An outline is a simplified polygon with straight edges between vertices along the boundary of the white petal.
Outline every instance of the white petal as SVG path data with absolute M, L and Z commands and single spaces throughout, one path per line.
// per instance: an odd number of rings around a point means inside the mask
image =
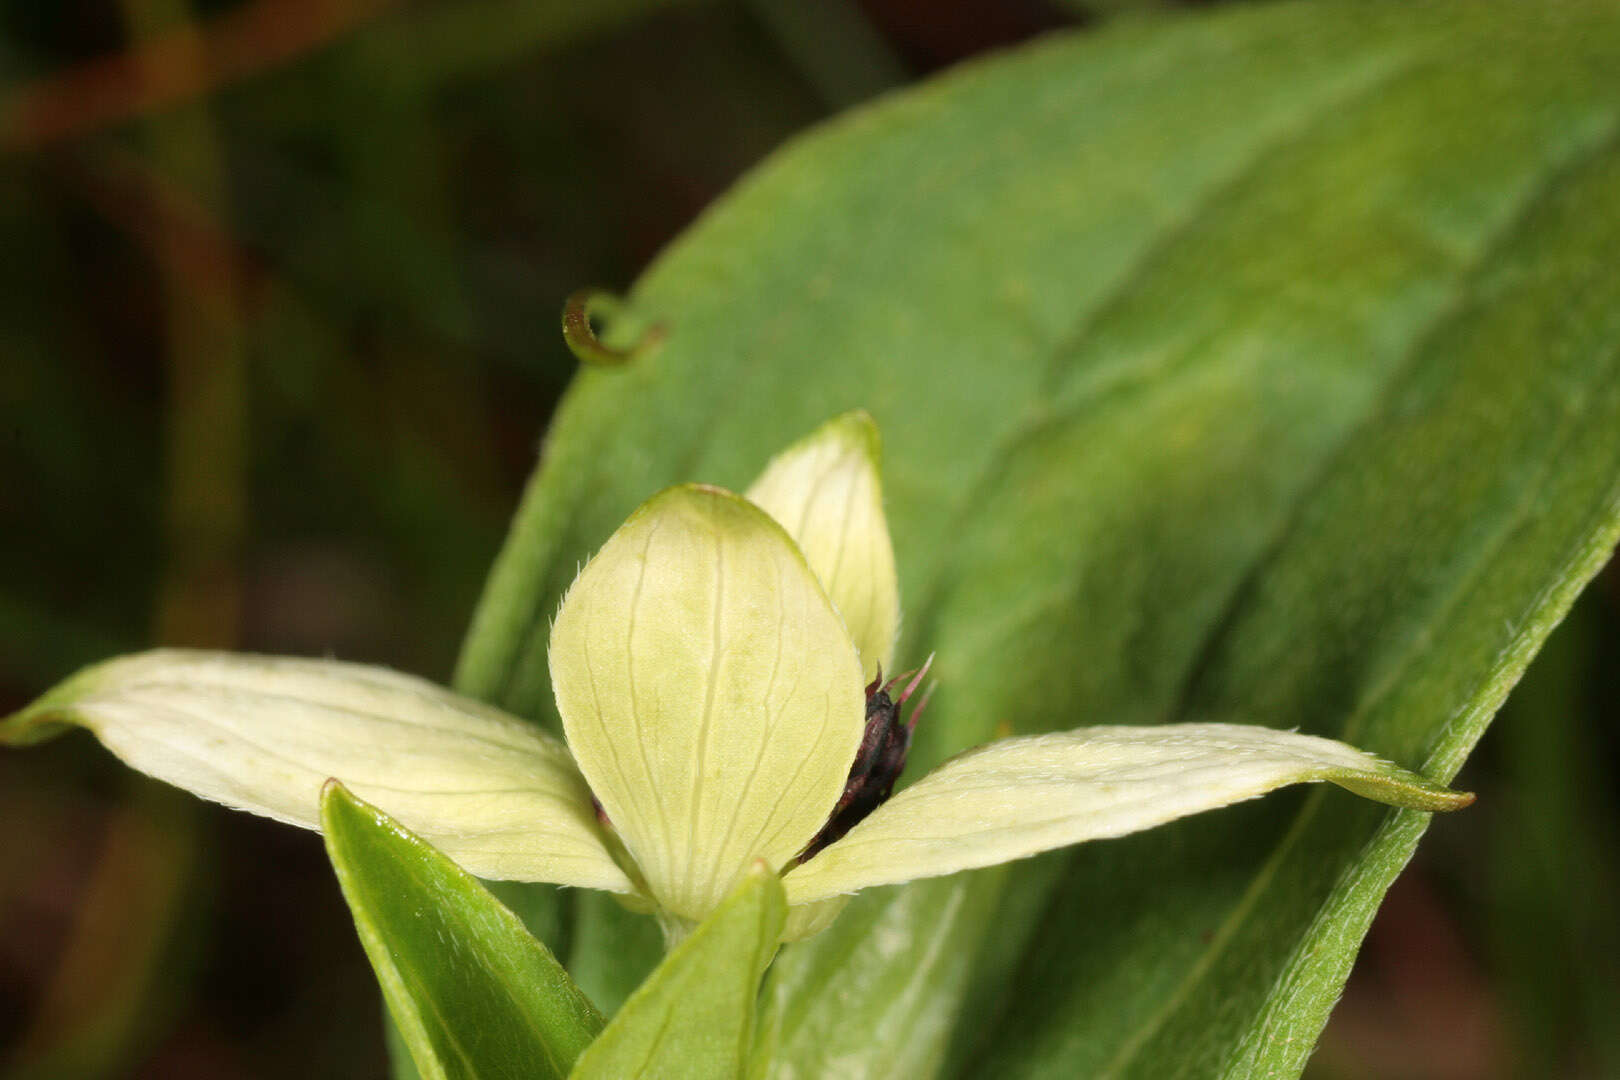
M 474 874 L 490 878 L 542 881 L 628 892 L 634 887 L 603 846 L 583 779 L 561 743 L 520 720 L 416 678 L 374 667 L 328 661 L 161 649 L 108 661 L 81 672 L 0 728 L 3 741 L 26 741 L 62 722 L 84 725 L 129 766 L 208 799 L 302 827 L 319 828 L 319 793 L 327 778 L 339 779 L 357 795 L 386 811 Z
M 836 613 L 791 540 L 768 515 L 735 494 L 689 485 L 664 491 L 638 510 L 585 567 L 562 604 L 551 635 L 550 670 L 568 741 L 583 771 L 661 907 L 683 918 L 701 919 L 730 892 L 756 857 L 777 868 L 786 864 L 822 826 L 844 785 L 863 728 L 864 697 L 858 656 Z
M 1336 741 L 1255 726 L 1219 724 L 1189 724 L 1154 727 L 1093 727 L 1063 733 L 1003 740 L 961 754 L 893 797 L 845 836 L 784 877 L 790 901 L 796 905 L 865 888 L 1000 863 L 1086 840 L 1125 835 L 1192 814 L 1252 798 L 1292 783 L 1327 780 L 1377 801 L 1423 810 L 1455 809 L 1472 801 L 1471 795 L 1457 793 Z
M 799 546 L 841 615 L 861 654 L 866 677 L 874 678 L 879 666 L 889 669 L 900 618 L 899 595 L 892 546 L 883 510 L 879 465 L 881 446 L 877 428 L 868 414 L 857 410 L 836 418 L 774 458 L 745 495 L 779 521 Z

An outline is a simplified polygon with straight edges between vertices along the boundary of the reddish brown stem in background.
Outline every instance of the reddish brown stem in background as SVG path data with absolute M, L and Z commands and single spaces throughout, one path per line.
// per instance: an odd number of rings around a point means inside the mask
M 27 150 L 133 118 L 205 94 L 219 86 L 285 63 L 332 42 L 395 4 L 396 0 L 250 0 L 240 7 L 201 26 L 189 26 L 160 34 L 124 53 L 91 61 L 5 94 L 0 115 L 0 149 Z

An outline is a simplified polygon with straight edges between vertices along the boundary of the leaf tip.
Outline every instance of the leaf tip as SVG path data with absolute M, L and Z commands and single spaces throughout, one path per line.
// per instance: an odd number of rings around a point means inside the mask
M 1454 790 L 1434 781 L 1394 766 L 1387 766 L 1388 772 L 1372 775 L 1330 777 L 1337 783 L 1356 794 L 1399 808 L 1429 812 L 1446 812 L 1460 810 L 1473 804 L 1477 800 L 1474 793 Z
M 337 777 L 329 777 L 322 783 L 319 795 L 319 810 L 321 831 L 327 837 L 329 845 L 338 826 L 337 817 L 342 814 L 363 813 L 370 810 L 375 815 L 376 810 L 353 793 Z
M 1468 807 L 1476 801 L 1475 793 L 1455 790 L 1419 776 L 1418 783 L 1407 785 L 1407 790 L 1403 792 L 1409 801 L 1397 804 L 1407 808 L 1433 812 L 1450 812 Z
M 1449 791 L 1447 800 L 1439 809 L 1443 811 L 1448 811 L 1464 809 L 1474 804 L 1478 798 L 1475 792 Z

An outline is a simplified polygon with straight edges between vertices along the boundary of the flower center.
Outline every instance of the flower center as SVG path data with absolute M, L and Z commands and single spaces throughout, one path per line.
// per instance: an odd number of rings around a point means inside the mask
M 890 797 L 896 782 L 904 769 L 915 726 L 932 690 L 926 692 L 905 722 L 901 720 L 902 707 L 925 677 L 932 662 L 932 655 L 918 672 L 899 675 L 884 684 L 881 673 L 866 688 L 865 730 L 842 794 L 825 824 L 794 861 L 803 864 L 824 848 L 840 839 Z M 909 675 L 911 681 L 893 698 L 889 691 Z

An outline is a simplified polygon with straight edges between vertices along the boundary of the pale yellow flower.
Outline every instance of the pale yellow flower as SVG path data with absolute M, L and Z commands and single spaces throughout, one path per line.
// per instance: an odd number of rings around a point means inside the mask
M 894 559 L 882 505 L 876 428 L 861 412 L 838 418 L 778 456 L 744 497 L 714 487 L 681 485 L 653 496 L 607 541 L 569 589 L 551 631 L 549 666 L 567 744 L 521 720 L 413 677 L 342 662 L 166 650 L 114 659 L 82 672 L 0 726 L 3 741 L 34 742 L 71 723 L 86 726 L 130 766 L 217 802 L 316 829 L 321 785 L 335 777 L 479 876 L 605 889 L 658 916 L 673 939 L 706 917 L 759 859 L 780 871 L 792 912 L 786 937 L 815 932 L 858 890 L 1004 862 L 1089 839 L 1122 835 L 1298 782 L 1326 780 L 1379 801 L 1425 810 L 1454 809 L 1471 799 L 1338 742 L 1264 727 L 1217 724 L 1090 728 L 1000 741 L 962 753 L 896 794 L 811 858 L 798 861 L 844 794 L 867 723 L 867 683 L 890 663 L 901 615 Z

